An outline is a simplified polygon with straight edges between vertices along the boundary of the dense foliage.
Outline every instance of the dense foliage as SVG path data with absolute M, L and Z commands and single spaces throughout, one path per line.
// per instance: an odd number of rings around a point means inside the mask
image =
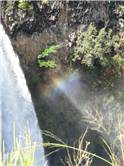
M 57 51 L 60 46 L 58 45 L 53 45 L 51 46 L 50 46 L 39 53 L 38 58 L 38 63 L 39 67 L 50 68 L 55 68 L 56 66 L 56 64 L 54 60 L 49 60 L 44 58 L 46 58 L 50 55 L 57 52 Z
M 30 1 L 26 0 L 19 0 L 18 4 L 18 8 L 22 10 L 32 9 L 32 4 L 31 6 Z M 47 3 L 49 1 L 45 0 L 41 0 L 41 3 Z
M 24 10 L 28 9 L 32 9 L 32 7 L 30 3 L 25 0 L 19 0 L 18 7 L 19 9 Z
M 119 72 L 124 69 L 124 55 L 123 51 L 124 45 L 124 33 L 117 35 L 113 34 L 112 30 L 110 29 L 103 28 L 99 30 L 97 30 L 95 26 L 92 24 L 90 24 L 87 30 L 83 32 L 78 32 L 76 47 L 75 46 L 74 51 L 73 60 L 74 62 L 79 61 L 80 63 L 81 64 L 86 66 L 90 69 L 94 69 L 95 68 L 99 70 L 108 69 L 115 70 Z

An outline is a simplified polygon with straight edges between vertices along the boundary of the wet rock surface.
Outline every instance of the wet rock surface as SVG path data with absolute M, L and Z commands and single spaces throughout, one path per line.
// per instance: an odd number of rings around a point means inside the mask
M 56 24 L 61 7 L 57 7 L 60 4 L 56 4 L 56 7 L 49 5 L 34 1 L 28 2 L 30 6 L 30 8 L 26 8 L 22 9 L 19 8 L 19 1 L 13 1 L 11 2 L 3 1 L 2 6 L 2 19 L 7 31 L 11 37 L 15 37 L 18 32 L 22 32 L 26 34 L 32 34 L 35 32 L 42 32 L 44 29 Z
M 60 1 L 58 2 L 56 1 L 49 4 L 44 4 L 40 2 L 36 1 L 29 1 L 30 8 L 25 9 L 21 9 L 17 6 L 19 6 L 19 2 L 17 1 L 12 1 L 6 2 L 8 1 L 3 1 L 2 4 L 2 19 L 6 28 L 8 32 L 12 37 L 17 35 L 17 33 L 22 32 L 26 34 L 32 34 L 35 32 L 42 32 L 45 28 L 49 28 L 53 26 L 57 28 L 58 25 L 63 25 L 60 23 L 64 23 L 68 25 L 67 26 L 71 28 L 76 27 L 79 25 L 87 25 L 92 22 L 93 22 L 99 27 L 108 26 L 113 28 L 113 26 L 117 26 L 116 22 L 117 23 L 118 19 L 123 19 L 123 14 L 122 10 L 117 10 L 118 6 L 124 2 L 110 2 L 104 1 L 100 2 L 78 1 L 79 2 L 73 1 L 69 1 L 65 3 L 64 1 Z M 65 17 L 63 21 L 60 19 L 63 17 Z

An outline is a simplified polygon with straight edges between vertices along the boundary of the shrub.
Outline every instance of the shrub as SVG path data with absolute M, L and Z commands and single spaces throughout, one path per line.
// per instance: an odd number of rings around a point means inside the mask
M 90 24 L 87 30 L 83 32 L 78 32 L 76 45 L 74 49 L 73 59 L 73 62 L 79 61 L 80 63 L 81 64 L 86 66 L 90 69 L 94 69 L 95 68 L 99 70 L 102 69 L 113 68 L 114 70 L 119 72 L 119 71 L 124 69 L 124 55 L 123 51 L 124 47 L 124 33 L 116 35 L 114 35 L 111 29 L 106 30 L 106 28 L 102 28 L 99 32 L 93 24 Z
M 54 60 L 47 60 L 46 58 L 50 55 L 57 52 L 58 48 L 60 48 L 60 46 L 58 45 L 52 45 L 50 46 L 39 53 L 38 58 L 38 63 L 39 67 L 48 68 L 55 68 L 56 66 L 56 64 Z
M 43 58 L 49 56 L 49 54 L 54 53 L 56 53 L 58 48 L 61 46 L 58 45 L 54 45 L 50 46 L 39 53 L 38 58 Z
M 79 60 L 82 63 L 80 64 L 84 64 L 87 66 L 91 68 L 97 67 L 97 65 L 99 65 L 103 67 L 105 67 L 109 65 L 110 56 L 109 55 L 111 52 L 113 47 L 113 43 L 112 30 L 108 30 L 108 33 L 105 28 L 103 28 L 98 32 L 96 28 L 96 27 L 91 24 L 90 24 L 86 32 L 78 33 L 77 44 L 74 50 L 74 54 L 73 61 Z
M 19 9 L 24 10 L 28 9 L 32 9 L 32 5 L 30 3 L 25 0 L 19 0 L 18 7 Z
M 55 68 L 56 66 L 56 65 L 55 61 L 51 60 L 46 61 L 42 60 L 38 60 L 38 63 L 39 67 L 50 68 Z

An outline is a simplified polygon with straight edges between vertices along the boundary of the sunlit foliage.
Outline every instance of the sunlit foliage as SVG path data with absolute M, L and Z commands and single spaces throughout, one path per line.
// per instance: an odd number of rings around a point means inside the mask
M 48 68 L 55 68 L 56 66 L 56 64 L 54 60 L 51 60 L 45 59 L 52 54 L 56 53 L 59 47 L 60 49 L 60 46 L 58 45 L 52 45 L 48 47 L 39 53 L 38 58 L 38 63 L 39 67 Z

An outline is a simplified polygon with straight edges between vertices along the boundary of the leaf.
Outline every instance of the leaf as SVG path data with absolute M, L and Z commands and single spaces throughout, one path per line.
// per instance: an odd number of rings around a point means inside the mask
M 56 66 L 56 65 L 55 61 L 51 60 L 46 61 L 42 60 L 38 60 L 38 63 L 39 67 L 48 68 L 55 68 Z
M 50 46 L 39 53 L 38 58 L 38 59 L 43 58 L 48 56 L 52 53 L 56 53 L 58 49 L 59 47 L 60 49 L 60 45 L 53 45 L 51 46 Z

